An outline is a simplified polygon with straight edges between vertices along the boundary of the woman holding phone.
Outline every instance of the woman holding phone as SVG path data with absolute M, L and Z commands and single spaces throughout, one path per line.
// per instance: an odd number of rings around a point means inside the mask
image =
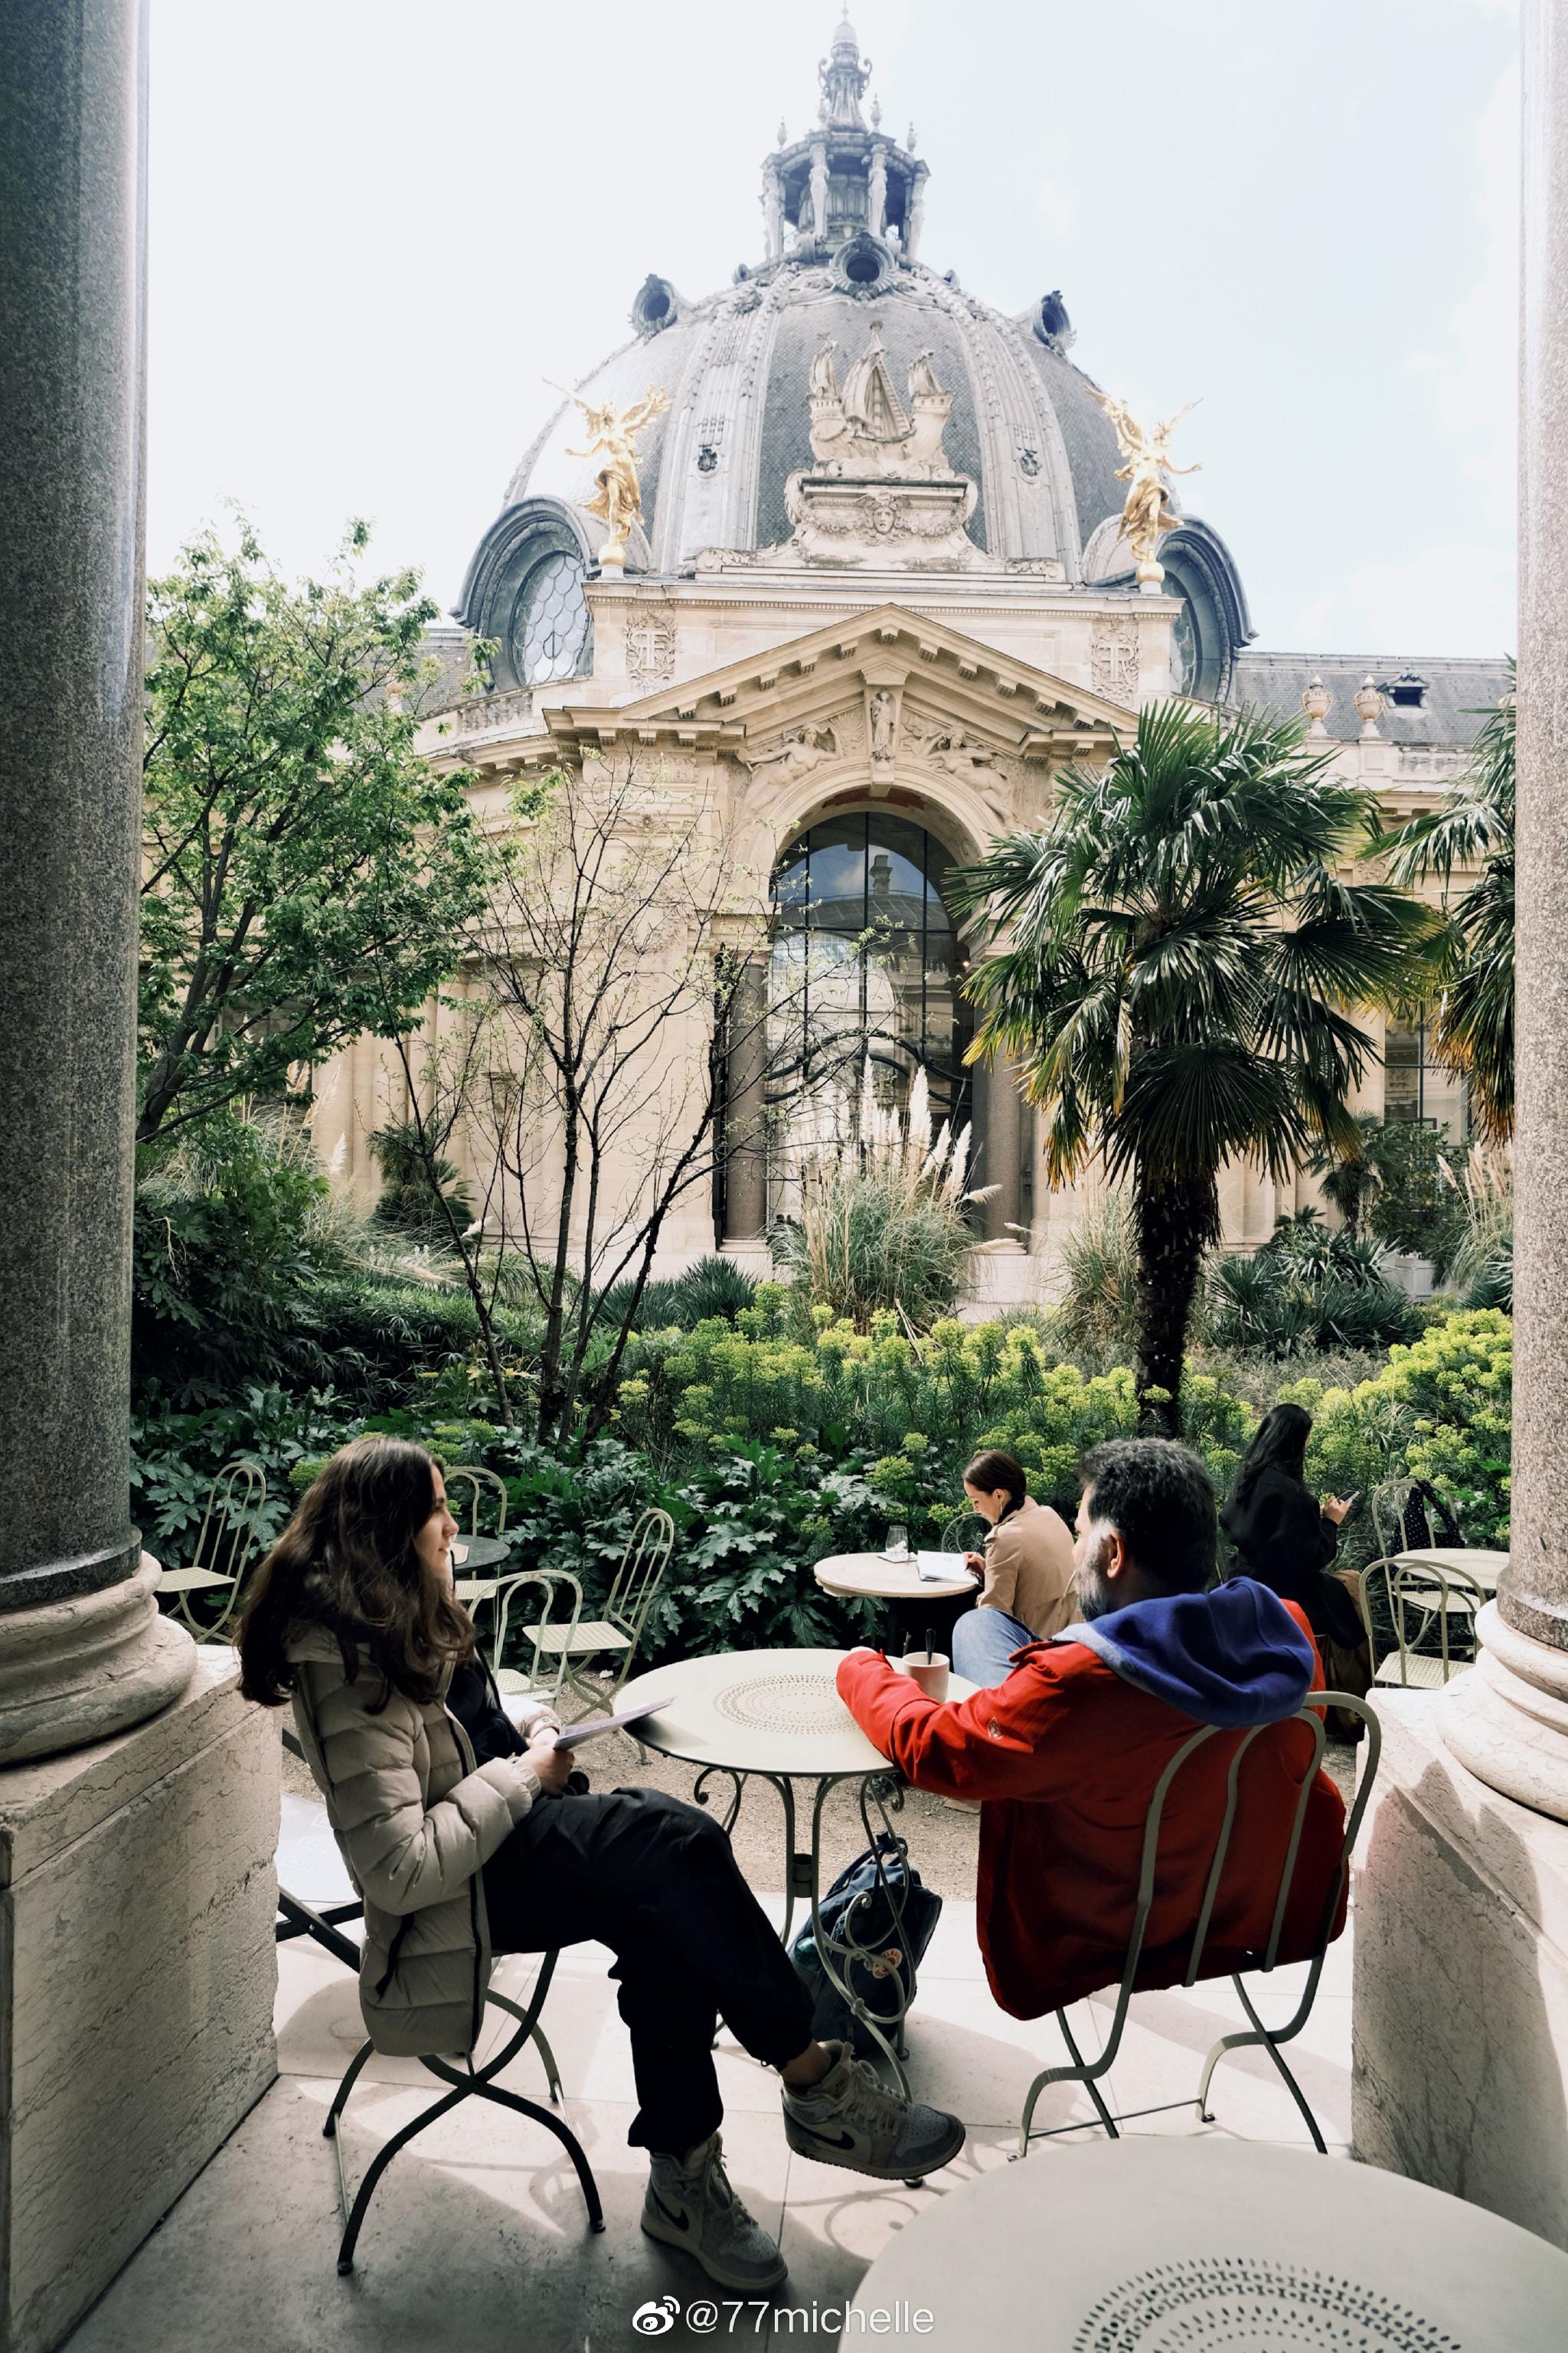
M 423 1448 L 397 1438 L 361 1439 L 324 1466 L 260 1568 L 239 1640 L 245 1696 L 269 1707 L 291 1699 L 301 1744 L 364 1911 L 360 1999 L 367 2032 L 378 2051 L 411 2055 L 472 2051 L 479 2036 L 492 1956 L 600 1940 L 614 1949 L 621 2013 L 630 2031 L 639 2105 L 628 2139 L 651 2152 L 642 2229 L 694 2254 L 710 2277 L 745 2291 L 776 2285 L 786 2265 L 728 2182 L 718 2128 L 722 2112 L 710 2044 L 721 2014 L 750 2053 L 780 2072 L 786 2139 L 799 2152 L 892 2180 L 922 2176 L 948 2163 L 964 2141 L 959 2119 L 900 2097 L 843 2045 L 810 2038 L 811 2000 L 710 1815 L 653 1789 L 569 1794 L 570 1755 L 554 1746 L 561 1719 L 542 1705 L 510 1722 L 451 1585 L 452 1519 L 439 1467 Z
M 1359 1653 L 1365 1646 L 1364 1630 L 1353 1596 L 1331 1566 L 1337 1553 L 1341 1525 L 1358 1498 L 1314 1497 L 1305 1484 L 1305 1451 L 1313 1423 L 1302 1407 L 1284 1402 L 1271 1409 L 1261 1420 L 1241 1465 L 1219 1524 L 1237 1552 L 1239 1570 L 1302 1609 L 1321 1648 L 1331 1643 L 1340 1653 Z M 1358 1669 L 1349 1687 L 1365 1689 Z

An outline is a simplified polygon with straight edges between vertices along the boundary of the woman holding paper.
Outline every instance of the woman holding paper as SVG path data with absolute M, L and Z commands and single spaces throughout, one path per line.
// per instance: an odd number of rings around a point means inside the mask
M 420 1446 L 384 1436 L 358 1440 L 323 1468 L 260 1568 L 239 1640 L 245 1696 L 270 1707 L 291 1698 L 300 1741 L 364 1911 L 365 1937 L 359 1993 L 367 2032 L 378 2051 L 411 2055 L 473 2051 L 493 1953 L 546 1950 L 593 1938 L 614 1948 L 621 2013 L 631 2033 L 639 2108 L 628 2138 L 651 2151 L 643 2230 L 694 2254 L 711 2278 L 744 2291 L 775 2286 L 786 2269 L 773 2242 L 749 2215 L 724 2175 L 711 2038 L 720 2014 L 749 2052 L 780 2072 L 786 2139 L 801 2153 L 893 2180 L 921 2176 L 949 2163 L 964 2141 L 959 2119 L 900 2097 L 845 2045 L 810 2039 L 811 2000 L 734 1862 L 726 1835 L 705 1811 L 651 1789 L 567 1794 L 570 1755 L 556 1746 L 560 1717 L 538 1706 L 512 1725 L 451 1586 L 452 1519 L 439 1467 Z
M 954 1672 L 981 1686 L 995 1686 L 1007 1680 L 1012 1654 L 1025 1644 L 1054 1636 L 1076 1613 L 1074 1538 L 1058 1514 L 1028 1496 L 1025 1469 L 1012 1455 L 991 1448 L 973 1458 L 963 1474 L 965 1493 L 974 1512 L 990 1525 L 984 1554 L 965 1556 L 971 1569 L 984 1576 L 976 1607 L 956 1619 L 952 1641 Z

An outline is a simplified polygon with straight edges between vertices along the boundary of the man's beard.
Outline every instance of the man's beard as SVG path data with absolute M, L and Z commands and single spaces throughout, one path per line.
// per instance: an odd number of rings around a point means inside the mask
M 1119 1606 L 1103 1572 L 1103 1563 L 1110 1538 L 1102 1535 L 1090 1552 L 1087 1552 L 1076 1573 L 1076 1587 L 1079 1608 L 1083 1620 L 1092 1621 Z

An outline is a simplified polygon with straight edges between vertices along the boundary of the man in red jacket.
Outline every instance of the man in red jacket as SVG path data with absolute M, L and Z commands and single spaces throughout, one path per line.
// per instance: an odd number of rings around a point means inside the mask
M 1246 1577 L 1210 1588 L 1217 1562 L 1214 1489 L 1202 1461 L 1173 1440 L 1132 1439 L 1099 1446 L 1085 1458 L 1078 1528 L 1078 1597 L 1085 1621 L 1017 1650 L 1006 1680 L 963 1701 L 936 1704 L 872 1650 L 853 1651 L 838 1669 L 837 1688 L 864 1731 L 918 1789 L 983 1801 L 976 1926 L 996 2001 L 1017 2018 L 1034 2018 L 1121 1979 L 1132 1923 L 1146 1811 L 1162 1770 L 1200 1724 L 1223 1727 L 1180 1768 L 1165 1801 L 1155 1894 L 1136 1983 L 1158 1988 L 1182 1979 L 1225 1810 L 1227 1767 L 1243 1732 L 1266 1724 L 1242 1764 L 1237 1817 L 1203 1955 L 1203 1977 L 1243 1968 L 1268 1943 L 1298 1799 L 1313 1754 L 1309 1728 L 1289 1719 L 1323 1678 L 1304 1613 Z M 1344 1923 L 1345 1892 L 1338 1878 L 1344 1810 L 1333 1783 L 1320 1771 L 1310 1790 L 1279 1959 L 1310 1954 L 1331 1904 L 1336 1936 Z

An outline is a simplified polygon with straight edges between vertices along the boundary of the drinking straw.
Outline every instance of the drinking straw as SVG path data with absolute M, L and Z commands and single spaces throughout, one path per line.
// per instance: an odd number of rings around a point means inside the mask
M 934 1662 L 934 1630 L 928 1626 L 926 1633 L 927 1663 Z

